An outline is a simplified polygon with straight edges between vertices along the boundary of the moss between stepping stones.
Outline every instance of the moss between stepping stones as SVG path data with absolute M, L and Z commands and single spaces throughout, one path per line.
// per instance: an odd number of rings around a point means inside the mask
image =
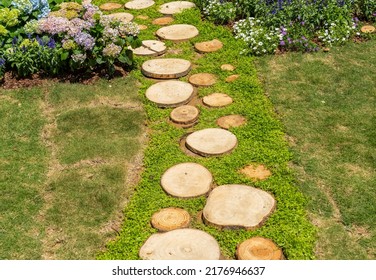
M 125 210 L 125 220 L 120 234 L 117 239 L 108 244 L 106 251 L 99 255 L 98 259 L 139 259 L 138 252 L 148 238 L 158 231 L 150 225 L 150 219 L 155 212 L 168 207 L 179 207 L 188 211 L 192 219 L 190 227 L 202 230 L 213 236 L 220 246 L 225 258 L 234 259 L 237 246 L 243 241 L 255 236 L 260 236 L 271 239 L 282 249 L 287 259 L 314 259 L 315 230 L 306 217 L 305 207 L 305 199 L 296 185 L 295 178 L 287 166 L 291 156 L 284 138 L 283 127 L 274 113 L 272 105 L 263 92 L 257 77 L 252 58 L 239 55 L 244 46 L 242 42 L 236 41 L 228 28 L 217 27 L 210 23 L 202 21 L 198 9 L 189 9 L 175 16 L 175 23 L 187 23 L 196 26 L 200 32 L 200 36 L 177 45 L 172 42 L 166 41 L 168 49 L 179 50 L 172 53 L 167 52 L 164 56 L 186 59 L 194 63 L 192 74 L 203 72 L 214 74 L 218 77 L 218 82 L 209 88 L 198 88 L 200 98 L 215 92 L 228 92 L 234 100 L 234 103 L 226 107 L 215 109 L 200 106 L 200 120 L 192 130 L 198 130 L 216 126 L 216 120 L 224 115 L 238 114 L 246 117 L 247 123 L 242 126 L 229 129 L 237 136 L 239 144 L 231 154 L 219 158 L 213 157 L 206 158 L 189 156 L 180 150 L 179 141 L 188 131 L 174 126 L 168 121 L 171 109 L 161 109 L 145 99 L 145 91 L 155 82 L 144 78 L 139 68 L 129 73 L 140 80 L 140 96 L 145 100 L 145 108 L 148 117 L 149 143 L 145 152 L 144 167 L 142 178 Z M 183 162 L 196 162 L 206 167 L 212 174 L 216 185 L 231 184 L 235 183 L 253 186 L 273 194 L 277 201 L 277 208 L 263 226 L 253 231 L 239 230 L 219 230 L 201 222 L 198 215 L 204 208 L 206 201 L 204 196 L 191 199 L 180 199 L 169 196 L 159 186 L 161 177 L 168 168 Z M 253 162 L 262 163 L 269 168 L 273 175 L 266 180 L 254 182 L 237 171 Z M 197 58 L 193 45 L 197 42 L 212 40 L 219 37 L 225 47 L 219 52 L 209 53 Z M 221 64 L 231 63 L 242 78 L 233 83 L 223 82 L 230 73 L 221 69 Z M 146 10 L 131 12 L 136 16 L 141 14 L 148 15 L 152 20 L 161 16 L 157 9 L 164 1 L 156 1 L 156 5 Z M 150 24 L 148 29 L 140 33 L 140 40 L 155 39 L 154 33 L 159 27 Z M 136 60 L 139 66 L 147 59 L 136 56 Z M 189 77 L 185 77 L 180 80 L 187 81 Z

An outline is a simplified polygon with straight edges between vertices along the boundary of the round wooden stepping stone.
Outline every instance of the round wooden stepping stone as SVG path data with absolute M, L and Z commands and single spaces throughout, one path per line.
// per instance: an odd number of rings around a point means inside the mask
M 208 73 L 197 73 L 199 74 L 195 74 L 189 77 L 189 82 L 194 85 L 196 86 L 200 86 L 205 87 L 211 86 L 215 84 L 217 79 L 215 75 Z
M 158 37 L 166 40 L 170 40 L 175 42 L 179 42 L 188 40 L 197 36 L 199 33 L 196 27 L 192 25 L 186 24 L 174 24 L 176 25 L 172 25 L 160 28 L 156 33 Z
M 145 20 L 149 19 L 149 16 L 143 15 L 138 15 L 136 18 L 140 19 Z
M 162 18 L 158 18 L 152 21 L 152 24 L 159 25 L 167 25 L 173 22 L 175 20 L 171 17 L 160 17 Z
M 240 170 L 240 172 L 249 178 L 253 180 L 263 180 L 271 176 L 272 175 L 270 171 L 263 165 L 249 165 Z
M 235 67 L 233 65 L 229 64 L 224 64 L 222 65 L 221 66 L 221 70 L 226 71 L 231 71 L 235 70 Z
M 205 222 L 222 228 L 231 227 L 239 227 L 247 229 L 254 229 L 260 226 L 272 212 L 275 208 L 276 203 L 274 198 L 268 193 L 262 190 L 252 187 L 244 185 L 222 185 L 211 191 L 203 211 L 203 217 Z
M 188 103 L 193 96 L 194 90 L 193 86 L 188 83 L 181 81 L 163 81 L 165 82 L 160 82 L 153 85 L 147 89 L 145 94 L 148 99 L 156 104 L 161 107 L 176 107 Z
M 371 33 L 375 32 L 375 27 L 370 25 L 366 25 L 362 27 L 361 30 L 362 33 Z
M 186 198 L 197 197 L 206 194 L 210 190 L 212 182 L 212 176 L 210 172 L 203 166 L 199 164 L 193 163 L 182 163 L 174 166 L 170 168 L 162 175 L 161 182 L 162 188 L 169 194 L 175 197 Z
M 153 6 L 155 2 L 151 0 L 135 0 L 133 1 L 127 2 L 124 6 L 126 7 L 124 8 L 138 10 L 147 8 Z
M 144 30 L 148 28 L 148 26 L 144 25 L 138 25 L 139 30 Z
M 230 83 L 231 82 L 235 81 L 236 80 L 241 76 L 239 75 L 235 74 L 237 75 L 232 75 L 226 78 L 225 81 Z
M 232 127 L 238 127 L 246 123 L 246 118 L 240 115 L 227 115 L 229 116 L 224 116 L 218 119 L 216 123 L 222 128 L 227 129 L 231 128 Z
M 238 245 L 236 252 L 236 256 L 238 260 L 283 260 L 283 255 L 282 250 L 271 240 L 266 238 L 260 237 L 254 237 L 244 241 Z
M 232 133 L 226 130 L 218 128 L 209 128 L 207 129 L 199 130 L 189 135 L 186 139 L 186 145 L 188 149 L 197 154 L 204 156 L 216 156 L 221 155 L 227 153 L 231 151 L 235 148 L 237 144 L 237 140 L 236 136 Z
M 172 208 L 168 208 L 162 209 L 154 214 L 153 215 L 151 221 L 152 226 L 157 229 L 161 231 L 168 231 L 181 228 L 187 228 L 190 222 L 190 217 L 189 213 L 185 210 L 184 209 L 171 207 Z
M 219 260 L 221 255 L 219 246 L 216 240 L 209 234 L 203 231 L 195 229 L 177 229 L 163 233 L 157 233 L 150 236 L 141 248 L 139 252 L 140 259 L 149 260 Z
M 137 55 L 144 56 L 156 56 L 164 54 L 166 52 L 166 48 L 165 43 L 160 41 L 154 40 L 146 40 L 142 41 L 142 46 L 138 48 L 134 49 L 133 48 L 133 53 Z
M 113 3 L 109 2 L 111 3 L 105 3 L 99 6 L 100 9 L 103 10 L 108 11 L 118 9 L 122 7 L 122 4 L 117 3 Z
M 172 15 L 177 13 L 181 13 L 184 9 L 194 8 L 196 6 L 194 3 L 187 1 L 176 1 L 172 2 L 166 3 L 160 6 L 159 12 L 163 13 L 161 14 Z
M 222 93 L 214 93 L 212 94 L 203 98 L 203 103 L 208 106 L 211 107 L 223 107 L 228 105 L 232 103 L 233 101 L 231 97 L 226 94 Z
M 223 47 L 223 43 L 220 41 L 216 39 L 209 41 L 197 43 L 194 45 L 196 50 L 203 53 L 207 53 L 214 52 L 222 48 Z
M 199 114 L 199 110 L 195 107 L 190 105 L 186 105 L 175 108 L 170 114 L 170 117 L 173 122 L 179 124 L 187 125 L 194 124 L 198 119 Z
M 188 60 L 172 58 L 165 58 L 161 59 L 155 59 L 149 60 L 144 62 L 141 69 L 143 74 L 148 77 L 154 78 L 165 79 L 172 79 L 182 77 L 188 74 L 191 69 L 191 64 Z
M 108 15 L 109 17 L 114 18 L 126 23 L 132 21 L 134 17 L 133 15 L 129 13 L 122 12 L 120 13 L 113 13 Z

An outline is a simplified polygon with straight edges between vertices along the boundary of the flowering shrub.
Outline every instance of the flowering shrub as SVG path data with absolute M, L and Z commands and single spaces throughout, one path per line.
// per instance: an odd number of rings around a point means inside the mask
M 325 23 L 324 27 L 325 29 L 319 31 L 318 36 L 323 45 L 327 46 L 338 45 L 344 44 L 349 39 L 351 35 L 353 35 L 354 31 L 356 28 L 355 22 L 351 20 L 351 22 L 350 23 L 346 21 L 337 19 L 329 24 L 330 23 Z
M 203 13 L 211 20 L 217 23 L 223 24 L 224 23 L 234 20 L 236 15 L 236 10 L 232 2 L 226 2 L 222 0 L 207 0 L 204 5 L 203 9 Z
M 49 4 L 48 0 L 14 0 L 11 5 L 20 10 L 25 14 L 29 15 L 35 12 L 34 16 L 35 16 L 39 19 L 45 17 L 48 15 L 50 11 Z

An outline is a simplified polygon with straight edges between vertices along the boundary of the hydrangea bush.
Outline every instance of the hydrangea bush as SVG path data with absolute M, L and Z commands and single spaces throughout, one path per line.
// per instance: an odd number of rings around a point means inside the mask
M 26 76 L 38 72 L 42 72 L 50 74 L 58 74 L 69 70 L 73 72 L 80 71 L 89 71 L 105 69 L 109 76 L 113 76 L 116 65 L 123 67 L 132 67 L 134 62 L 129 45 L 133 48 L 140 46 L 140 41 L 137 37 L 139 32 L 137 24 L 131 23 L 126 23 L 102 13 L 97 6 L 90 4 L 82 5 L 73 2 L 59 4 L 59 9 L 51 13 L 46 17 L 35 18 L 29 21 L 16 31 L 13 37 L 1 37 L 3 46 L 0 50 L 1 65 L 2 69 L 6 67 L 21 76 Z M 24 5 L 11 11 L 18 11 L 14 17 L 16 22 L 18 16 L 31 10 L 23 11 Z M 42 0 L 37 3 L 46 3 Z M 38 8 L 43 9 L 44 5 Z M 0 16 L 0 24 L 2 23 Z

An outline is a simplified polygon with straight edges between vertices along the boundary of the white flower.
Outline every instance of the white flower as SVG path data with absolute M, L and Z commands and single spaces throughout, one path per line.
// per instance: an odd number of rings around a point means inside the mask
M 261 46 L 264 44 L 261 42 L 259 42 L 258 45 Z

